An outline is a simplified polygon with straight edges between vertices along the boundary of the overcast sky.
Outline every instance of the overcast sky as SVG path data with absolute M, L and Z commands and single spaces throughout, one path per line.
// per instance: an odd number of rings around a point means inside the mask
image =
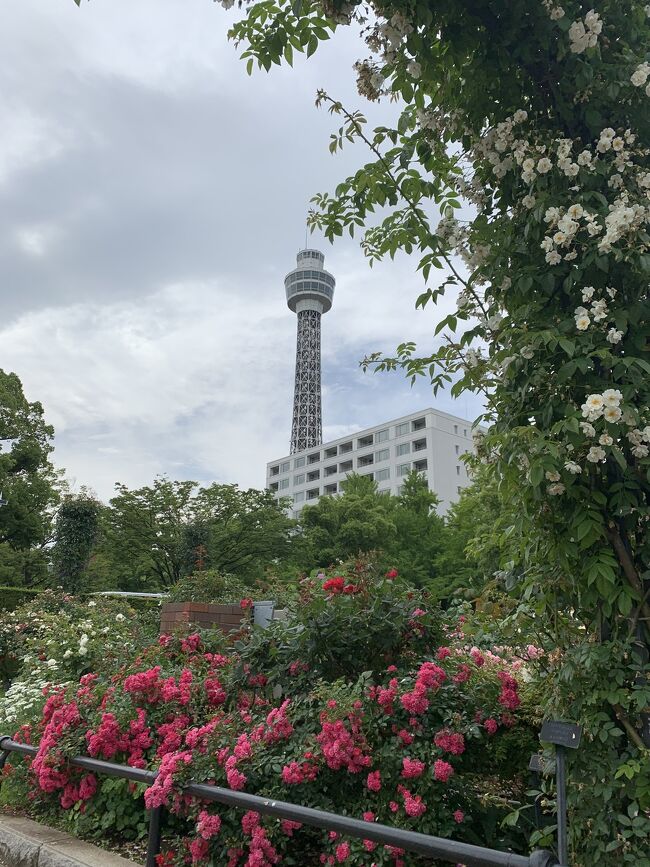
M 370 156 L 359 146 L 332 158 L 327 145 L 336 121 L 313 105 L 318 86 L 379 122 L 390 121 L 395 106 L 370 107 L 355 93 L 352 63 L 366 52 L 355 34 L 342 31 L 310 60 L 249 77 L 226 33 L 235 16 L 208 0 L 92 0 L 78 9 L 72 0 L 20 0 L 4 12 L 0 41 L 0 275 L 3 317 L 0 323 L 0 366 L 21 376 L 29 400 L 40 400 L 55 431 L 55 460 L 75 486 L 88 485 L 107 500 L 117 480 L 132 486 L 150 483 L 156 474 L 263 487 L 266 462 L 287 453 L 290 431 L 296 322 L 285 303 L 283 280 L 305 238 L 305 218 L 310 195 L 330 189 Z M 337 285 L 333 309 L 323 319 L 323 411 L 325 440 L 431 405 L 470 418 L 480 411 L 476 401 L 432 395 L 424 384 L 414 390 L 401 376 L 362 374 L 357 363 L 368 351 L 392 349 L 407 337 L 430 346 L 434 318 L 413 308 L 422 284 L 409 257 L 370 269 L 356 241 L 327 242 L 312 235 L 310 245 L 322 249 Z

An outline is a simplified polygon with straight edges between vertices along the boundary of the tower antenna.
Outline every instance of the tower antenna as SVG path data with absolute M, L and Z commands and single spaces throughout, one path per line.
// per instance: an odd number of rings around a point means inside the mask
M 336 279 L 324 269 L 324 256 L 320 251 L 309 249 L 305 248 L 297 254 L 297 267 L 285 277 L 285 286 L 288 307 L 297 315 L 297 334 L 294 396 L 290 450 L 291 454 L 320 445 L 322 441 L 321 358 L 321 316 L 331 309 Z

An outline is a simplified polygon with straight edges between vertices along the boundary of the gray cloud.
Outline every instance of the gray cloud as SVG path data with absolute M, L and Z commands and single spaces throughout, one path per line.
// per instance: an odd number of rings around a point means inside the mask
M 206 0 L 93 1 L 78 10 L 72 1 L 21 0 L 0 36 L 3 65 L 0 72 L 0 267 L 4 320 L 0 325 L 0 365 L 21 375 L 31 399 L 41 399 L 57 432 L 56 459 L 79 484 L 89 484 L 107 498 L 115 480 L 144 485 L 157 473 L 262 485 L 266 461 L 287 451 L 296 321 L 284 305 L 283 279 L 304 239 L 304 219 L 310 195 L 331 187 L 369 156 L 358 146 L 333 159 L 326 149 L 335 120 L 313 107 L 315 89 L 322 85 L 351 105 L 358 106 L 350 64 L 363 50 L 352 34 L 344 34 L 309 62 L 249 78 L 225 34 L 233 18 Z M 433 403 L 425 386 L 413 390 L 399 377 L 362 376 L 357 361 L 372 349 L 390 350 L 405 337 L 430 342 L 432 318 L 412 309 L 421 285 L 407 256 L 370 271 L 355 243 L 345 239 L 333 247 L 318 241 L 338 282 L 334 308 L 324 319 L 325 434 L 331 436 Z M 478 404 L 453 404 L 444 396 L 436 404 L 461 414 L 478 412 Z M 387 120 L 396 108 L 364 106 L 372 120 Z

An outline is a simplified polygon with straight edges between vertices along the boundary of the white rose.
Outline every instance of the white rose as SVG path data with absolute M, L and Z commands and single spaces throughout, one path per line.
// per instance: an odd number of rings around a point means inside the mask
M 592 446 L 589 451 L 587 455 L 587 460 L 593 463 L 597 463 L 606 460 L 606 455 L 605 450 L 599 447 Z
M 604 400 L 602 395 L 594 393 L 589 395 L 586 400 L 584 406 L 588 408 L 590 412 L 600 411 L 604 404 Z
M 537 170 L 540 174 L 544 174 L 551 170 L 552 166 L 551 160 L 546 157 L 543 157 L 538 161 L 537 166 Z
M 623 396 L 619 389 L 606 389 L 601 396 L 601 405 L 612 407 L 618 407 L 623 398 Z
M 607 422 L 614 423 L 619 421 L 622 415 L 622 412 L 619 407 L 608 406 L 604 408 L 603 415 Z
M 608 332 L 606 340 L 612 344 L 618 344 L 621 340 L 623 336 L 623 332 L 612 327 Z
M 413 60 L 408 63 L 407 68 L 408 73 L 414 78 L 420 78 L 421 74 L 421 65 L 417 61 Z

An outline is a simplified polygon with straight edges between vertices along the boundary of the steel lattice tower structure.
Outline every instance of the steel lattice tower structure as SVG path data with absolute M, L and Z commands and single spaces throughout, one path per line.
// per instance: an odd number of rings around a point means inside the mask
M 294 396 L 290 453 L 320 445 L 322 440 L 321 377 L 321 318 L 332 306 L 335 283 L 335 278 L 324 269 L 324 255 L 317 250 L 305 249 L 297 254 L 297 267 L 284 278 L 288 306 L 297 316 L 297 342 Z

